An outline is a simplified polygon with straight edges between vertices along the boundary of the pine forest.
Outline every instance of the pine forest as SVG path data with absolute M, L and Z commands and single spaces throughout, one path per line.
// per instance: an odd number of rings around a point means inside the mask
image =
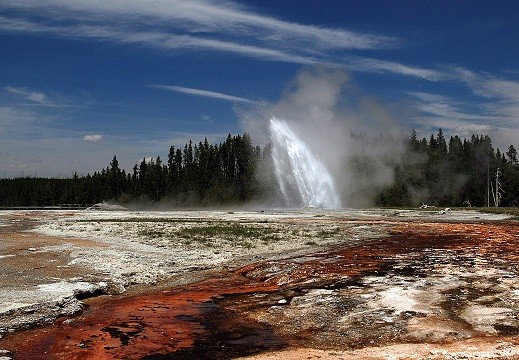
M 80 175 L 76 174 L 69 178 L 20 177 L 0 179 L 0 207 L 57 206 L 64 204 L 82 204 L 86 206 L 105 201 L 114 201 L 123 205 L 132 203 L 144 205 L 165 204 L 171 207 L 205 207 L 243 204 L 253 201 L 270 204 L 276 187 L 269 145 L 262 149 L 254 145 L 250 135 L 228 136 L 224 142 L 210 145 L 207 139 L 194 145 L 191 141 L 182 148 L 170 147 L 167 159 L 144 159 L 129 172 L 121 169 L 115 155 L 107 167 L 92 174 Z M 428 138 L 418 139 L 414 130 L 406 141 L 405 150 L 398 160 L 390 160 L 395 179 L 390 186 L 377 189 L 372 200 L 373 206 L 396 207 L 413 207 L 425 204 L 437 206 L 483 207 L 492 206 L 514 207 L 519 206 L 519 165 L 516 148 L 512 145 L 503 152 L 494 148 L 489 136 L 477 135 L 462 139 L 456 136 L 445 139 L 443 132 L 440 128 L 437 134 Z

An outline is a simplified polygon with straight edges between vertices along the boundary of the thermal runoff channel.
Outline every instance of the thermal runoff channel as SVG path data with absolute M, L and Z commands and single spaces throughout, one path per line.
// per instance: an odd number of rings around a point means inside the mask
M 285 121 L 275 118 L 270 118 L 270 130 L 272 142 L 272 153 L 276 176 L 283 196 L 287 206 L 292 207 L 315 207 L 329 209 L 335 209 L 340 208 L 340 199 L 335 187 L 333 179 L 330 173 L 324 164 L 294 132 L 289 127 Z

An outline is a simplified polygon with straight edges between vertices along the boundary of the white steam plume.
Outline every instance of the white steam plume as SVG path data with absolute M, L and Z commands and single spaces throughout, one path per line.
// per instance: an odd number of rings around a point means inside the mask
M 393 165 L 400 157 L 403 147 L 401 135 L 392 108 L 371 97 L 359 94 L 344 71 L 319 67 L 313 67 L 299 72 L 290 86 L 286 88 L 279 102 L 255 107 L 247 110 L 241 109 L 237 111 L 242 121 L 242 126 L 257 141 L 268 142 L 268 122 L 273 116 L 284 120 L 297 135 L 328 168 L 340 193 L 343 207 L 364 207 L 373 205 L 374 197 L 382 187 L 389 185 L 393 182 Z

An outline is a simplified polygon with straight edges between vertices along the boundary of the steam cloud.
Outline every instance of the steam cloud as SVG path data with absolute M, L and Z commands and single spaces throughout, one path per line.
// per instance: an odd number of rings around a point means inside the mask
M 241 109 L 237 111 L 245 131 L 249 132 L 255 140 L 266 144 L 269 140 L 268 124 L 271 117 L 283 119 L 298 136 L 328 168 L 340 193 L 342 205 L 346 207 L 364 207 L 373 205 L 374 198 L 380 189 L 392 183 L 394 174 L 392 164 L 399 159 L 403 148 L 401 134 L 391 107 L 382 103 L 376 99 L 362 94 L 354 85 L 344 71 L 319 67 L 313 67 L 299 72 L 293 81 L 285 90 L 280 100 L 275 103 L 265 103 L 253 109 Z

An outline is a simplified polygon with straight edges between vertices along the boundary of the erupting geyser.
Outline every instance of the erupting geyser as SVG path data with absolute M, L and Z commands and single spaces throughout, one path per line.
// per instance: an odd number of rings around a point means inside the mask
M 286 203 L 289 207 L 315 207 L 331 209 L 335 209 L 340 207 L 340 200 L 335 188 L 333 179 L 326 167 L 311 151 L 306 145 L 288 126 L 284 121 L 274 118 L 270 119 L 270 129 L 272 141 L 272 153 L 277 179 L 282 193 L 285 199 Z

